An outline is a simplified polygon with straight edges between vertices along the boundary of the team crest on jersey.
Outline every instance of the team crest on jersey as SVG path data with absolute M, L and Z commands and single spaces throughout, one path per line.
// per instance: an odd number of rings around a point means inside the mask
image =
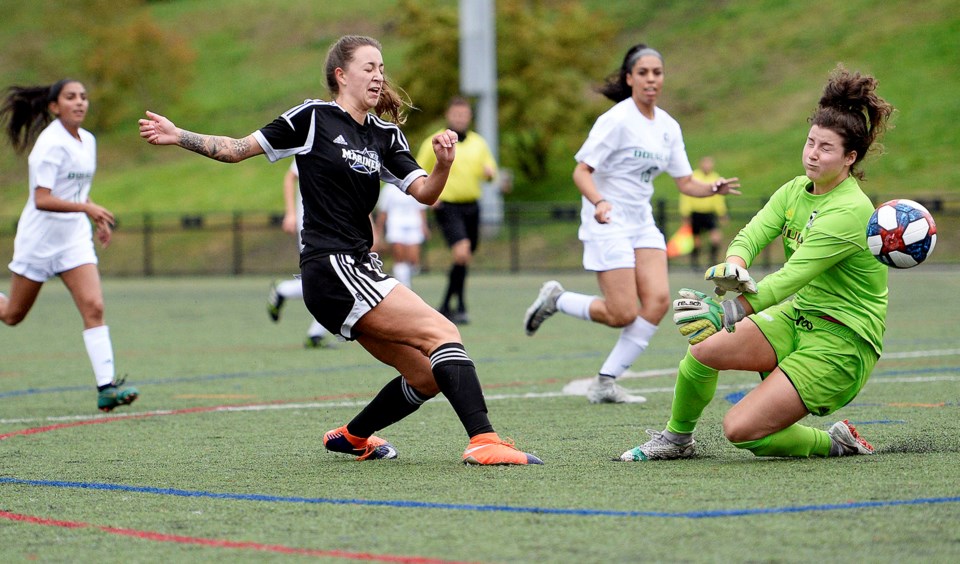
M 379 155 L 375 152 L 368 149 L 357 150 L 342 148 L 342 157 L 348 164 L 352 170 L 360 173 L 369 175 L 378 174 L 380 170 L 380 166 Z
M 814 210 L 809 217 L 806 227 L 807 229 L 811 228 L 814 221 L 818 214 L 818 210 Z

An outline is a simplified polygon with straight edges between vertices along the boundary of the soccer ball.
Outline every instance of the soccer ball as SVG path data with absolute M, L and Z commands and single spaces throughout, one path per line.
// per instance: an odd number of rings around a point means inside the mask
M 934 219 L 925 207 L 914 201 L 906 199 L 897 199 L 883 203 L 874 211 L 867 225 L 867 241 L 872 254 L 881 262 L 889 266 L 902 269 L 916 266 L 925 260 L 935 248 L 937 237 Z

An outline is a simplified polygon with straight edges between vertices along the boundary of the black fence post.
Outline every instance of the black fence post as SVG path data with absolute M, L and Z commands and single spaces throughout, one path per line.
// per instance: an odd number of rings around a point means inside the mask
M 233 241 L 233 274 L 236 275 L 242 274 L 243 268 L 242 237 L 242 214 L 238 211 L 234 211 L 232 223 Z
M 510 271 L 515 273 L 520 271 L 520 261 L 519 257 L 520 251 L 520 236 L 519 232 L 520 222 L 520 213 L 517 206 L 510 206 L 507 210 L 507 217 L 510 263 Z
M 657 225 L 660 225 L 664 234 L 668 234 L 670 232 L 669 227 L 667 222 L 666 201 L 663 197 L 656 200 L 656 216 L 655 221 Z
M 149 277 L 154 274 L 153 257 L 153 242 L 152 235 L 153 231 L 152 216 L 149 212 L 143 214 L 143 272 L 144 276 Z

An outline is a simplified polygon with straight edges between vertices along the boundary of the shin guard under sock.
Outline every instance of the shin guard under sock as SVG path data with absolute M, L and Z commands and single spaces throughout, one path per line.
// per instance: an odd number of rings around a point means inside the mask
M 366 438 L 378 431 L 402 419 L 416 411 L 422 404 L 430 398 L 417 391 L 406 382 L 401 375 L 386 384 L 372 401 L 365 406 L 347 425 L 348 432 L 357 437 Z
M 482 433 L 495 432 L 488 418 L 484 397 L 473 361 L 468 357 L 462 344 L 458 343 L 447 343 L 439 347 L 430 355 L 430 359 L 434 377 L 438 386 L 457 414 L 469 437 Z
M 671 410 L 671 417 L 667 425 L 667 430 L 680 434 L 688 434 L 692 433 L 703 411 L 712 399 L 717 387 L 719 371 L 706 366 L 693 357 L 688 348 L 686 356 L 680 363 Z
M 829 434 L 821 430 L 797 424 L 793 425 L 758 440 L 731 443 L 738 448 L 749 450 L 756 456 L 789 457 L 799 457 L 808 458 L 812 456 L 823 457 L 829 456 L 831 441 Z

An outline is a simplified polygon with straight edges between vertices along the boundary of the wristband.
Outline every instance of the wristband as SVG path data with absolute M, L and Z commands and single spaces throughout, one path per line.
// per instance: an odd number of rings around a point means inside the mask
M 593 203 L 593 204 L 595 207 L 599 205 L 599 204 L 608 201 L 602 198 L 597 201 L 598 202 Z

